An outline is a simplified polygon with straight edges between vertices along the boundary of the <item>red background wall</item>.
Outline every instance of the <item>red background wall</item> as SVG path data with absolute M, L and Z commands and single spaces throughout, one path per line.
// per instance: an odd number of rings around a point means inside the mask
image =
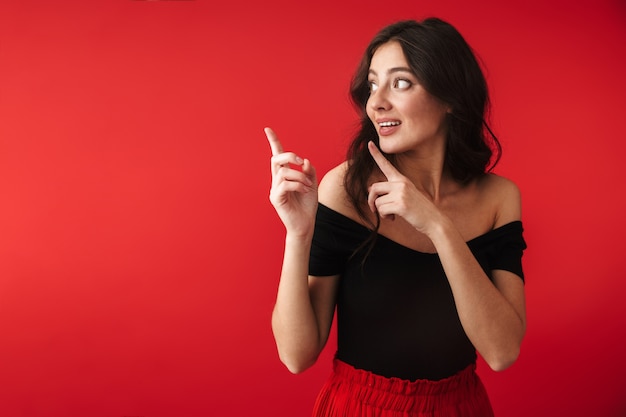
M 523 191 L 527 250 L 528 332 L 519 361 L 505 373 L 494 374 L 481 362 L 479 368 L 500 416 L 626 416 L 624 374 L 626 370 L 624 237 L 626 232 L 624 193 L 626 32 L 626 6 L 621 0 L 545 1 L 329 1 L 165 1 L 3 0 L 0 4 L 0 414 L 8 416 L 307 416 L 321 383 L 328 374 L 333 349 L 331 345 L 315 367 L 300 376 L 290 375 L 277 359 L 269 324 L 281 259 L 283 230 L 268 201 L 270 153 L 262 128 L 273 126 L 286 146 L 312 159 L 321 174 L 341 161 L 355 118 L 347 99 L 347 84 L 364 47 L 379 28 L 396 20 L 437 15 L 455 24 L 486 62 L 494 106 L 494 126 L 505 148 L 498 172 L 515 180 Z

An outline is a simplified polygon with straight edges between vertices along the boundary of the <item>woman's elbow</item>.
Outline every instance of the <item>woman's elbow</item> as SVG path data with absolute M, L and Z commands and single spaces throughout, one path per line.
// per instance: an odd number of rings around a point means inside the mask
M 317 357 L 295 357 L 290 355 L 278 354 L 281 361 L 289 371 L 293 374 L 299 374 L 305 371 L 315 364 Z
M 485 358 L 485 360 L 491 369 L 496 372 L 501 372 L 509 368 L 515 363 L 519 356 L 520 351 L 519 347 L 515 347 L 501 353 L 490 358 Z
M 294 342 L 291 338 L 281 339 L 277 338 L 276 341 L 277 352 L 280 360 L 291 373 L 298 374 L 303 372 L 315 364 L 319 355 L 321 349 L 317 349 L 313 342 Z M 280 339 L 283 343 L 278 343 Z

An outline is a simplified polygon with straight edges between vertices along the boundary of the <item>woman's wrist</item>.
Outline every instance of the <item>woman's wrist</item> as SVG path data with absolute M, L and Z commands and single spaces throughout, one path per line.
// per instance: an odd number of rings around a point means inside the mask
M 297 232 L 293 232 L 287 231 L 285 239 L 286 245 L 303 245 L 307 247 L 310 247 L 312 241 L 313 235 L 313 230 L 304 232 L 301 231 Z
M 430 230 L 426 233 L 435 246 L 435 248 L 454 237 L 460 235 L 450 218 L 442 214 L 438 220 L 432 223 Z

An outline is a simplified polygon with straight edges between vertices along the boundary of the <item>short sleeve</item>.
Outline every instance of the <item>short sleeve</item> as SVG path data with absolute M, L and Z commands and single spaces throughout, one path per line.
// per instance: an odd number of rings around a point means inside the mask
M 524 282 L 525 279 L 522 264 L 522 257 L 527 246 L 523 236 L 523 227 L 521 221 L 514 221 L 492 230 L 487 233 L 468 242 L 468 245 L 485 272 L 491 277 L 493 270 L 505 270 L 513 273 L 520 277 Z
M 319 203 L 316 218 L 314 234 L 311 248 L 309 266 L 309 274 L 315 276 L 325 276 L 338 275 L 342 273 L 349 258 L 354 251 L 368 234 L 367 228 Z
M 523 237 L 523 227 L 521 221 L 515 221 L 494 230 L 493 240 L 489 243 L 488 258 L 488 262 L 490 270 L 505 270 L 513 273 L 517 275 L 524 281 L 525 279 L 522 264 L 522 257 L 527 245 Z

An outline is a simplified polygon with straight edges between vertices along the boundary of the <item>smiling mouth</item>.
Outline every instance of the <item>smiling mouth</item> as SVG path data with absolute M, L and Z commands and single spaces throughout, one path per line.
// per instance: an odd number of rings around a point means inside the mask
M 396 126 L 401 124 L 401 122 L 397 121 L 387 121 L 385 122 L 380 122 L 379 125 L 381 127 L 389 127 Z

